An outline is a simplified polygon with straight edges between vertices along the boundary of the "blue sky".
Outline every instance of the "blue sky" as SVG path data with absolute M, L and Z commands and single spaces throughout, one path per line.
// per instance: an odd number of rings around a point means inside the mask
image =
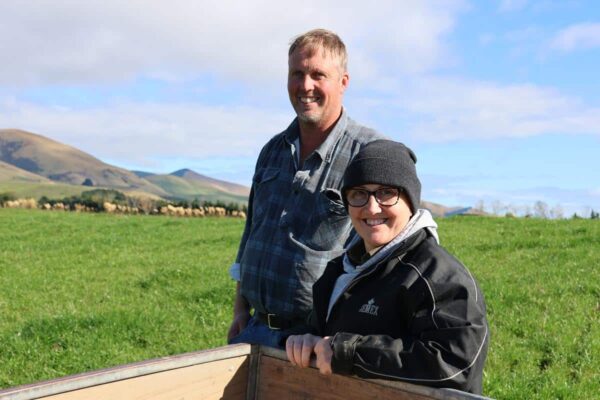
M 317 26 L 336 30 L 348 45 L 351 82 L 344 103 L 351 117 L 415 149 L 425 200 L 452 206 L 471 206 L 483 203 L 488 211 L 530 213 L 536 201 L 543 201 L 551 211 L 568 216 L 600 209 L 600 47 L 600 8 L 595 1 L 378 1 L 375 6 L 362 1 L 296 2 L 262 0 L 250 2 L 228 1 L 31 1 L 2 0 L 0 8 L 0 127 L 33 131 L 81 149 L 105 161 L 127 168 L 167 173 L 185 167 L 213 177 L 249 185 L 256 157 L 263 143 L 287 126 L 294 116 L 286 94 L 287 47 L 293 36 Z

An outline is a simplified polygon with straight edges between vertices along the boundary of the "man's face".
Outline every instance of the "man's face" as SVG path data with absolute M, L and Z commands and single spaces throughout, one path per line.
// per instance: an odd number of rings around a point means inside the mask
M 289 58 L 288 91 L 291 103 L 300 121 L 306 123 L 317 126 L 325 130 L 336 122 L 341 112 L 343 94 L 349 82 L 348 72 L 342 72 L 339 61 L 319 48 L 312 51 L 312 49 L 301 48 L 295 50 Z

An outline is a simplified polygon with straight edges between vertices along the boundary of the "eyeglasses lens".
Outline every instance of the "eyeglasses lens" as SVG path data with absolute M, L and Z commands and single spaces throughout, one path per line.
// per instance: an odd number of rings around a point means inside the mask
M 349 205 L 355 207 L 361 207 L 367 204 L 369 199 L 370 195 L 374 195 L 375 199 L 380 205 L 389 206 L 396 204 L 399 197 L 399 191 L 394 188 L 380 188 L 373 192 L 362 189 L 350 189 L 347 193 L 347 200 Z

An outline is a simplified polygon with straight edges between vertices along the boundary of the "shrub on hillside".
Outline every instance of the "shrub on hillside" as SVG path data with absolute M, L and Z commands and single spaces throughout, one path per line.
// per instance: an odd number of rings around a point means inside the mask
M 13 201 L 17 199 L 15 194 L 11 192 L 2 192 L 4 193 L 0 193 L 0 206 L 4 206 L 5 203 L 9 201 Z

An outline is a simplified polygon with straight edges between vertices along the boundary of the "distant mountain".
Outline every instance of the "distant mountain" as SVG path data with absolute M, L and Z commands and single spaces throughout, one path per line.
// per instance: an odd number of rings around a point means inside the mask
M 215 190 L 230 193 L 234 195 L 243 196 L 247 197 L 251 191 L 248 187 L 224 181 L 211 178 L 197 173 L 189 169 L 182 169 L 169 174 L 171 175 L 183 178 L 188 181 L 191 181 L 214 188 Z
M 43 136 L 21 130 L 3 129 L 0 132 L 0 160 L 24 170 L 47 178 L 53 181 L 76 185 L 80 185 L 87 181 L 93 186 L 108 187 L 120 190 L 131 190 L 161 196 L 168 195 L 162 189 L 139 177 L 130 171 L 107 164 L 90 155 L 70 146 L 54 141 Z
M 459 215 L 487 215 L 487 213 L 480 211 L 476 210 L 471 207 L 449 207 L 435 203 L 424 201 L 422 201 L 420 207 L 429 210 L 431 214 L 435 217 L 447 217 Z
M 37 196 L 41 193 L 77 193 L 91 186 L 120 190 L 130 195 L 143 196 L 154 198 L 216 201 L 246 203 L 250 189 L 243 186 L 207 177 L 188 169 L 184 169 L 168 174 L 157 174 L 141 171 L 131 171 L 110 165 L 88 154 L 70 146 L 60 143 L 37 134 L 15 129 L 0 129 L 0 188 L 4 190 L 11 189 L 18 182 L 30 187 L 19 186 L 18 193 L 31 193 Z
M 132 172 L 136 175 L 141 178 L 145 178 L 148 176 L 156 175 L 153 173 L 142 171 L 133 170 L 130 172 Z
M 435 217 L 441 217 L 453 212 L 453 211 L 463 208 L 461 207 L 449 207 L 435 203 L 430 202 L 426 201 L 421 201 L 420 207 L 429 210 L 431 214 Z
M 190 170 L 184 170 L 187 171 L 178 175 L 170 174 L 158 174 L 148 175 L 144 178 L 162 189 L 169 194 L 171 198 L 175 198 L 189 200 L 199 199 L 211 201 L 219 201 L 241 203 L 247 202 L 249 193 L 249 188 L 234 184 L 205 177 Z

